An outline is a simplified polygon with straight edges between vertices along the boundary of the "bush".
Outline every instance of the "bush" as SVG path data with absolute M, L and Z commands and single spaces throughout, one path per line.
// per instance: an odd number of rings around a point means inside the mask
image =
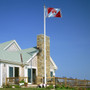
M 49 89 L 53 89 L 54 88 L 53 85 L 50 85 L 45 88 Z
M 25 83 L 24 80 L 22 80 L 18 83 Z
M 6 88 L 6 86 L 7 85 L 3 84 L 3 88 Z
M 60 85 L 58 84 L 54 87 L 57 89 L 71 89 L 71 88 L 67 86 L 66 88 L 65 85 Z
M 24 84 L 26 87 L 28 83 L 24 82 Z
M 60 88 L 61 87 L 58 83 L 55 87 L 56 88 Z
M 7 84 L 5 88 L 12 88 L 12 85 Z
M 15 88 L 20 88 L 20 86 L 19 85 L 15 85 L 14 84 Z

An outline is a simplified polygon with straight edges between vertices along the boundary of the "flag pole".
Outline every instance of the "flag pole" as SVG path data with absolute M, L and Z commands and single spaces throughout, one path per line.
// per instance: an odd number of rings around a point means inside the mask
M 45 79 L 44 83 L 46 86 L 46 22 L 45 9 L 45 4 L 44 6 L 44 76 L 45 74 L 44 78 L 45 76 L 44 81 Z

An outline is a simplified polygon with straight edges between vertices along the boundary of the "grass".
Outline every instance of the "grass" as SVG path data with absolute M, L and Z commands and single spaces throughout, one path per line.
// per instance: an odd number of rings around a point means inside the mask
M 48 89 L 44 88 L 0 88 L 0 90 L 52 90 L 50 89 L 46 88 Z M 54 89 L 57 90 L 75 90 L 73 89 Z
M 50 90 L 52 89 L 40 88 L 0 88 L 0 90 Z M 57 90 L 85 90 L 85 89 L 54 89 Z M 90 88 L 88 89 L 86 89 L 86 90 L 90 90 Z
M 0 90 L 49 90 L 51 89 L 39 88 L 0 88 Z

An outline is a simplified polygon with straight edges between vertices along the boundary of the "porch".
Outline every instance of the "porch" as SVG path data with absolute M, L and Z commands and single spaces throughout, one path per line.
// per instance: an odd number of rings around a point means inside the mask
M 59 86 L 65 85 L 66 88 L 67 86 L 70 87 L 90 87 L 90 80 L 85 80 L 75 79 L 67 78 L 53 77 L 47 77 L 47 85 L 61 85 Z M 6 78 L 6 85 L 9 84 L 14 85 L 15 84 L 19 84 L 20 82 L 20 81 L 24 80 L 24 82 L 25 82 L 29 85 L 37 85 L 45 83 L 44 82 L 44 77 L 36 77 L 35 82 L 30 83 L 27 81 L 31 81 L 27 79 L 30 79 L 27 77 L 8 77 L 10 78 Z
M 9 85 L 7 84 L 12 85 L 18 84 L 18 86 L 20 82 L 27 83 L 27 84 L 31 84 L 35 85 L 44 84 L 44 77 L 35 77 L 37 78 L 33 80 L 32 78 L 32 82 L 33 83 L 29 83 L 31 80 L 29 77 L 7 77 L 6 79 L 6 83 L 4 84 Z M 55 77 L 47 77 L 47 83 L 48 85 L 52 84 L 55 85 Z

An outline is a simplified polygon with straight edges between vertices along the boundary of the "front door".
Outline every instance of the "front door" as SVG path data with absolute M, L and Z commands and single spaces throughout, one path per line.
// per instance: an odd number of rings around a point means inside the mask
M 33 77 L 33 84 L 37 83 L 36 82 L 36 69 L 34 69 L 32 70 L 33 74 L 32 72 L 33 76 L 32 79 Z
M 19 82 L 19 67 L 15 67 L 15 84 L 18 84 Z
M 15 67 L 15 77 L 19 77 L 19 67 Z
M 31 83 L 31 78 L 32 78 L 32 83 L 35 84 L 36 81 L 36 69 L 33 69 L 31 70 L 31 69 L 28 69 L 28 82 Z M 32 71 L 32 73 L 31 72 Z M 32 74 L 32 75 L 31 75 Z M 32 76 L 32 77 L 31 77 Z
M 28 82 L 31 83 L 31 69 L 28 69 Z

